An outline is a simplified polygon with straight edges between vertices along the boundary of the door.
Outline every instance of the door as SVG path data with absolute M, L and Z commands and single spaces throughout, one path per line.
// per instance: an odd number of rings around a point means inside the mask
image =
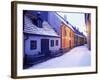
M 70 47 L 68 48 L 71 48 L 71 40 L 69 40 L 69 43 Z
M 41 39 L 41 52 L 46 55 L 50 54 L 49 53 L 49 39 Z

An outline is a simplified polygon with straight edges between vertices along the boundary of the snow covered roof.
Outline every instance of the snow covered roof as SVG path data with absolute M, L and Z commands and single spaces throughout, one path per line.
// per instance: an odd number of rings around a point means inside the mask
M 84 36 L 80 31 L 75 28 L 67 21 L 57 13 L 56 12 L 57 17 L 66 25 L 74 31 L 76 35 L 77 34 L 78 36 L 82 36 L 80 37 Z
M 74 27 L 73 27 L 75 34 L 81 37 L 86 36 L 84 34 Z
M 67 21 L 63 19 L 65 18 L 62 17 L 57 13 L 56 12 L 56 16 L 66 25 L 74 31 L 74 28 L 73 30 L 72 25 Z
M 59 36 L 54 30 L 48 23 L 49 22 L 43 21 L 43 22 L 42 26 L 44 27 L 40 28 L 33 24 L 31 20 L 26 16 L 24 16 L 24 31 L 25 33 L 34 34 L 45 35 L 50 36 L 54 36 L 59 37 Z

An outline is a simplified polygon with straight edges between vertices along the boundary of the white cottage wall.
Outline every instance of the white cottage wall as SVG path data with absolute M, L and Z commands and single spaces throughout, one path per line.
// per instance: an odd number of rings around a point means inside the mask
M 51 51 L 55 51 L 60 49 L 60 38 L 50 38 L 50 40 L 54 40 L 54 46 L 52 48 L 50 44 L 52 43 L 49 41 L 49 48 Z M 58 46 L 55 45 L 55 41 L 58 40 Z

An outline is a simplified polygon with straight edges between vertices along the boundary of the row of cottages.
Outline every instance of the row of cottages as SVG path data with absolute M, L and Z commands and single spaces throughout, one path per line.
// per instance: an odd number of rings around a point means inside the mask
M 76 46 L 82 45 L 84 40 L 83 39 L 83 34 L 82 34 L 75 28 L 66 20 L 58 14 L 55 12 L 39 11 L 41 12 L 35 11 L 31 11 L 27 10 L 29 11 L 24 10 L 23 13 L 24 17 L 23 15 L 24 31 L 23 29 L 24 33 L 24 52 L 25 56 L 28 56 L 29 61 L 32 58 L 33 59 L 37 57 L 46 56 L 59 55 L 61 52 L 61 54 L 64 53 L 70 49 Z
M 83 45 L 85 42 L 85 36 L 80 32 L 79 31 L 79 30 L 72 26 L 65 18 L 61 17 L 58 13 L 54 12 L 51 12 L 47 15 L 49 15 L 48 20 L 49 24 L 52 25 L 52 28 L 53 26 L 56 31 L 56 33 L 57 31 L 61 38 L 61 48 L 63 51 L 64 52 L 65 52 L 74 47 L 77 46 Z
M 23 28 L 24 26 L 24 33 L 23 31 L 24 37 L 24 54 L 25 56 L 23 57 L 28 56 L 27 60 L 28 59 L 30 60 L 31 58 L 35 59 L 33 58 L 44 56 L 50 56 L 52 54 L 57 53 L 55 52 L 59 51 L 61 45 L 60 44 L 60 37 L 56 31 L 55 31 L 51 25 L 49 25 L 48 21 L 47 23 L 48 16 L 46 16 L 47 14 L 47 12 L 30 11 L 29 11 L 23 11 L 24 18 L 23 16 L 24 25 Z
M 91 50 L 91 14 L 87 13 L 85 13 L 85 19 L 86 27 L 87 35 L 87 39 L 88 49 Z

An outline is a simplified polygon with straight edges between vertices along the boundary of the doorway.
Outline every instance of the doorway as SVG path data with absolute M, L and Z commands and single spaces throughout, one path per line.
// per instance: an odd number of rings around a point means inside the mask
M 50 54 L 49 53 L 49 39 L 41 39 L 41 52 L 46 55 Z

